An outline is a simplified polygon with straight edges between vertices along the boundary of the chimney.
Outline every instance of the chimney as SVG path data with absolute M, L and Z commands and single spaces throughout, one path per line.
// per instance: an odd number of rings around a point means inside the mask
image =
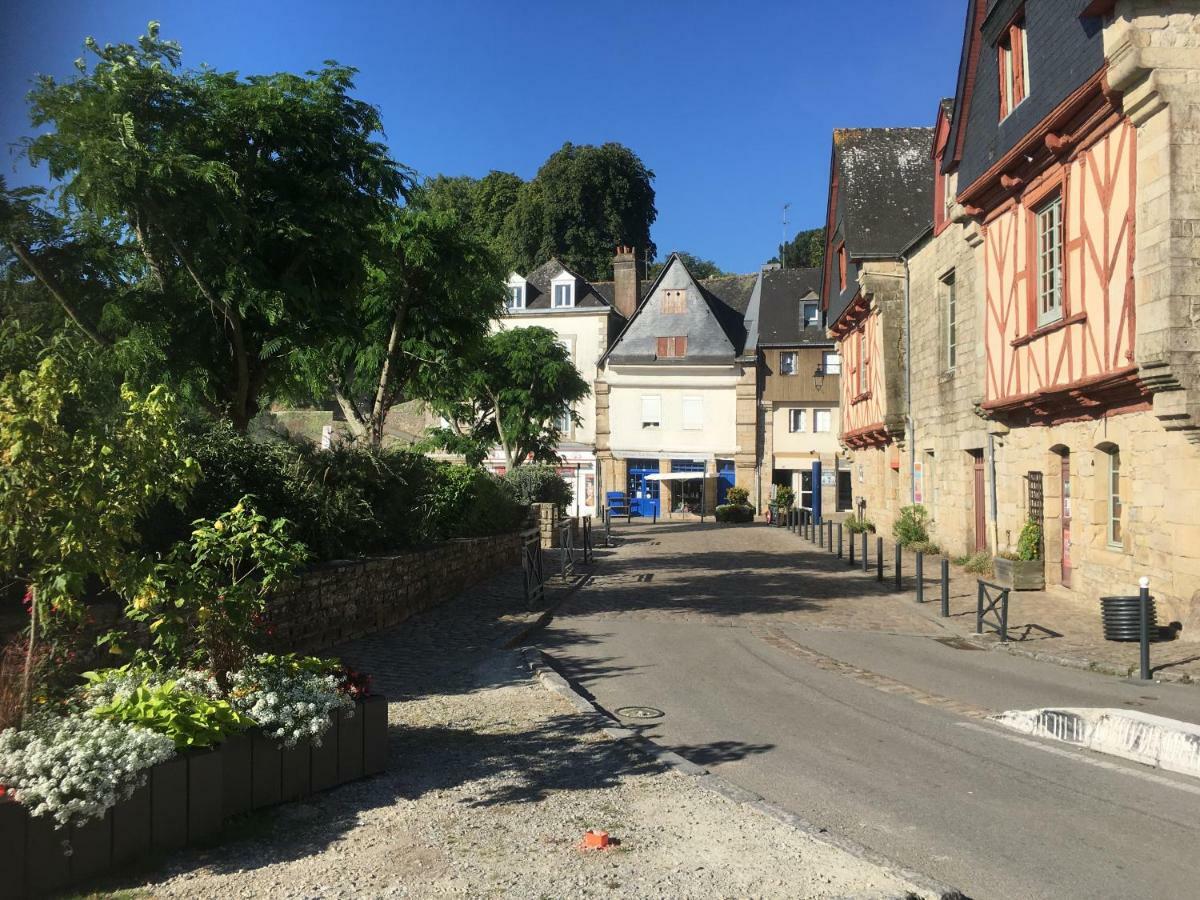
M 636 310 L 640 296 L 640 288 L 636 250 L 631 247 L 619 246 L 616 250 L 613 262 L 614 282 L 614 305 L 618 312 L 628 320 Z

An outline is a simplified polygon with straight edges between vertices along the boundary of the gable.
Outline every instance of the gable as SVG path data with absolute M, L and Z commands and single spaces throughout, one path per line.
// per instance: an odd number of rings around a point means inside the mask
M 651 363 L 674 364 L 718 364 L 735 362 L 737 349 L 715 311 L 702 285 L 693 278 L 683 263 L 676 258 L 671 259 L 606 357 L 615 364 Z M 659 338 L 686 337 L 686 355 L 681 358 L 658 359 Z M 671 312 L 671 308 L 679 308 L 680 290 L 684 301 L 683 312 Z M 740 311 L 730 310 L 735 316 Z

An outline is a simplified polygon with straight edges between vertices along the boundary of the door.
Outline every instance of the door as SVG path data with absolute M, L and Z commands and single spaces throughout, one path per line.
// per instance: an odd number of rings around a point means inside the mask
M 725 459 L 717 460 L 717 505 L 725 504 L 728 490 L 735 485 L 735 468 L 733 460 Z
M 820 461 L 818 460 L 813 462 L 812 471 L 813 494 L 811 510 L 812 510 L 812 521 L 819 525 L 822 521 L 822 467 Z
M 982 449 L 969 451 L 972 458 L 974 486 L 973 496 L 975 531 L 975 552 L 986 551 L 987 548 L 984 457 Z
M 853 497 L 852 474 L 850 470 L 838 470 L 837 475 L 837 510 L 842 511 L 851 510 L 853 507 Z
M 810 470 L 802 470 L 800 473 L 800 481 L 799 504 L 800 508 L 807 510 L 811 513 L 813 506 L 813 472 Z
M 648 475 L 659 473 L 659 465 L 657 460 L 628 460 L 628 479 L 627 488 L 630 499 L 630 511 L 632 515 L 655 516 L 659 514 L 659 481 L 646 479 Z
M 1061 537 L 1062 547 L 1061 570 L 1061 584 L 1066 587 L 1071 587 L 1071 489 L 1070 456 L 1069 452 L 1062 452 L 1061 457 L 1061 492 L 1062 498 L 1061 521 Z

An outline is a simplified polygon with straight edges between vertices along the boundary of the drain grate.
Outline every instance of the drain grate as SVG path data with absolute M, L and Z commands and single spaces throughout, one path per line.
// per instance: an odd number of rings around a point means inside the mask
M 970 642 L 960 637 L 943 637 L 941 638 L 934 638 L 935 641 L 953 649 L 962 650 L 984 650 L 986 649 Z
M 618 717 L 630 719 L 655 719 L 665 716 L 664 712 L 658 709 L 646 706 L 628 706 L 614 710 Z

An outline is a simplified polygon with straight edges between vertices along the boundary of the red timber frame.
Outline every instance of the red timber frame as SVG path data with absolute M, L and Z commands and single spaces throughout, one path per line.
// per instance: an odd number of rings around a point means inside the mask
M 838 343 L 838 347 L 843 363 L 843 375 L 841 379 L 842 442 L 853 448 L 885 446 L 893 439 L 884 424 L 883 398 L 884 394 L 882 349 L 880 337 L 878 313 L 873 311 L 869 300 L 859 292 L 830 329 Z
M 1102 68 L 975 182 L 960 193 L 959 201 L 982 220 L 986 358 L 984 412 L 1020 424 L 1075 421 L 1149 408 L 1149 397 L 1134 366 L 1135 314 L 1133 269 L 1136 198 L 1136 129 L 1120 112 L 1120 98 L 1108 90 Z M 1062 198 L 1061 318 L 1039 327 L 1035 211 L 1058 191 Z

